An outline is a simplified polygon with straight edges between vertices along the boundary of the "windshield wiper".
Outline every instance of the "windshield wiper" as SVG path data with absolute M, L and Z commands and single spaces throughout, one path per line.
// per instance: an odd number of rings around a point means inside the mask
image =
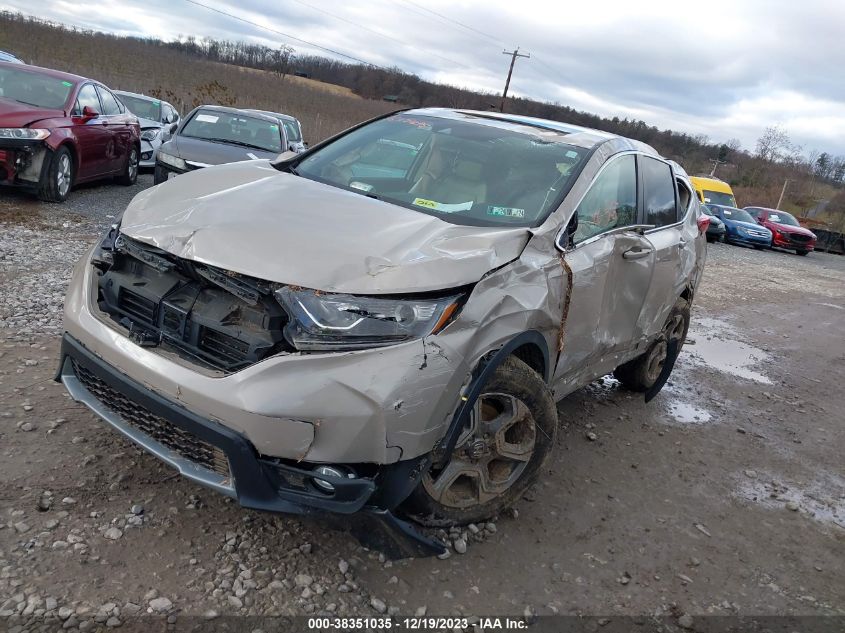
M 242 141 L 226 139 L 216 138 L 205 138 L 205 140 L 218 143 L 231 144 L 239 146 L 261 150 L 262 151 L 271 152 L 274 150 L 269 150 L 264 147 L 248 143 Z

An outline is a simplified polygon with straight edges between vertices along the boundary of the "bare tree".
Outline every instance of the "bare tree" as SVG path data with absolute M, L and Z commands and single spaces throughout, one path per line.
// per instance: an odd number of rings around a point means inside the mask
M 757 157 L 769 162 L 773 162 L 782 158 L 786 152 L 790 151 L 792 147 L 788 134 L 782 127 L 776 125 L 767 127 L 757 142 L 755 153 Z

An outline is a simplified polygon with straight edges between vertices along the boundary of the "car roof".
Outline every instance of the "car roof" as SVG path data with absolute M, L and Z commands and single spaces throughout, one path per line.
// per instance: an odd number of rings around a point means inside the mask
M 200 109 L 214 111 L 223 112 L 233 114 L 246 114 L 258 118 L 277 123 L 275 115 L 267 114 L 261 111 L 246 109 L 225 106 L 209 105 L 199 105 L 192 112 Z
M 445 108 L 418 108 L 420 109 L 405 110 L 403 114 L 413 114 L 460 120 L 484 120 L 505 126 L 522 127 L 531 127 L 559 133 L 566 137 L 566 142 L 583 148 L 590 149 L 609 141 L 617 140 L 623 141 L 632 149 L 638 150 L 659 157 L 659 153 L 646 143 L 604 131 L 541 118 L 505 113 Z
M 122 90 L 112 90 L 116 94 L 129 96 L 149 101 L 154 101 L 164 103 L 168 103 L 165 101 L 148 95 Z
M 290 115 L 286 114 L 263 110 L 253 109 L 245 109 L 246 112 L 255 113 L 273 117 L 279 119 L 286 120 L 294 122 L 299 123 L 298 119 Z
M 22 64 L 25 63 L 16 56 L 8 51 L 0 50 L 0 61 L 3 61 L 13 63 Z
M 0 61 L 0 66 L 7 66 L 21 71 L 44 75 L 77 84 L 93 80 L 77 75 L 63 72 L 51 69 L 13 62 L 6 62 Z

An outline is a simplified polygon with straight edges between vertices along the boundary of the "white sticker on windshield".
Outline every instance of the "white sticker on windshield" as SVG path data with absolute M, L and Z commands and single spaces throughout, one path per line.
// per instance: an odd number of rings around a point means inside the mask
M 254 160 L 258 160 L 259 158 L 258 156 L 251 152 L 248 152 L 247 155 L 250 158 Z
M 348 185 L 352 188 L 367 192 L 371 191 L 373 189 L 373 185 L 358 181 L 353 181 Z
M 216 123 L 220 118 L 217 116 L 206 114 L 198 114 L 195 119 L 199 122 Z
M 413 204 L 419 206 L 446 213 L 453 213 L 461 211 L 470 210 L 473 205 L 473 201 L 470 201 L 462 203 L 449 204 L 441 203 L 431 200 L 417 198 L 413 200 Z
M 566 152 L 566 157 L 569 158 L 575 158 L 578 156 L 577 152 L 570 150 Z
M 521 208 L 494 206 L 490 205 L 487 209 L 487 215 L 493 216 L 515 218 L 523 219 L 525 216 L 525 210 Z

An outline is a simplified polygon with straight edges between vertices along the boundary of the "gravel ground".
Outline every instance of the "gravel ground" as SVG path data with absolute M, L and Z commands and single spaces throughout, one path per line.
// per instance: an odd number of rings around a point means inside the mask
M 16 194 L 0 201 L 0 618 L 22 625 L 54 617 L 52 629 L 80 631 L 124 626 L 140 615 L 158 614 L 171 619 L 244 615 L 508 614 L 528 618 L 546 614 L 667 616 L 685 623 L 704 615 L 845 615 L 841 561 L 845 559 L 845 482 L 842 471 L 845 346 L 845 258 L 817 253 L 805 258 L 717 244 L 710 247 L 708 267 L 694 311 L 691 338 L 666 389 L 649 406 L 607 377 L 559 403 L 562 428 L 559 450 L 539 484 L 506 517 L 446 534 L 452 546 L 449 558 L 389 561 L 321 522 L 254 513 L 185 480 L 106 428 L 51 381 L 57 357 L 63 291 L 73 263 L 132 196 L 133 189 L 102 185 L 75 192 L 68 206 L 43 205 Z

